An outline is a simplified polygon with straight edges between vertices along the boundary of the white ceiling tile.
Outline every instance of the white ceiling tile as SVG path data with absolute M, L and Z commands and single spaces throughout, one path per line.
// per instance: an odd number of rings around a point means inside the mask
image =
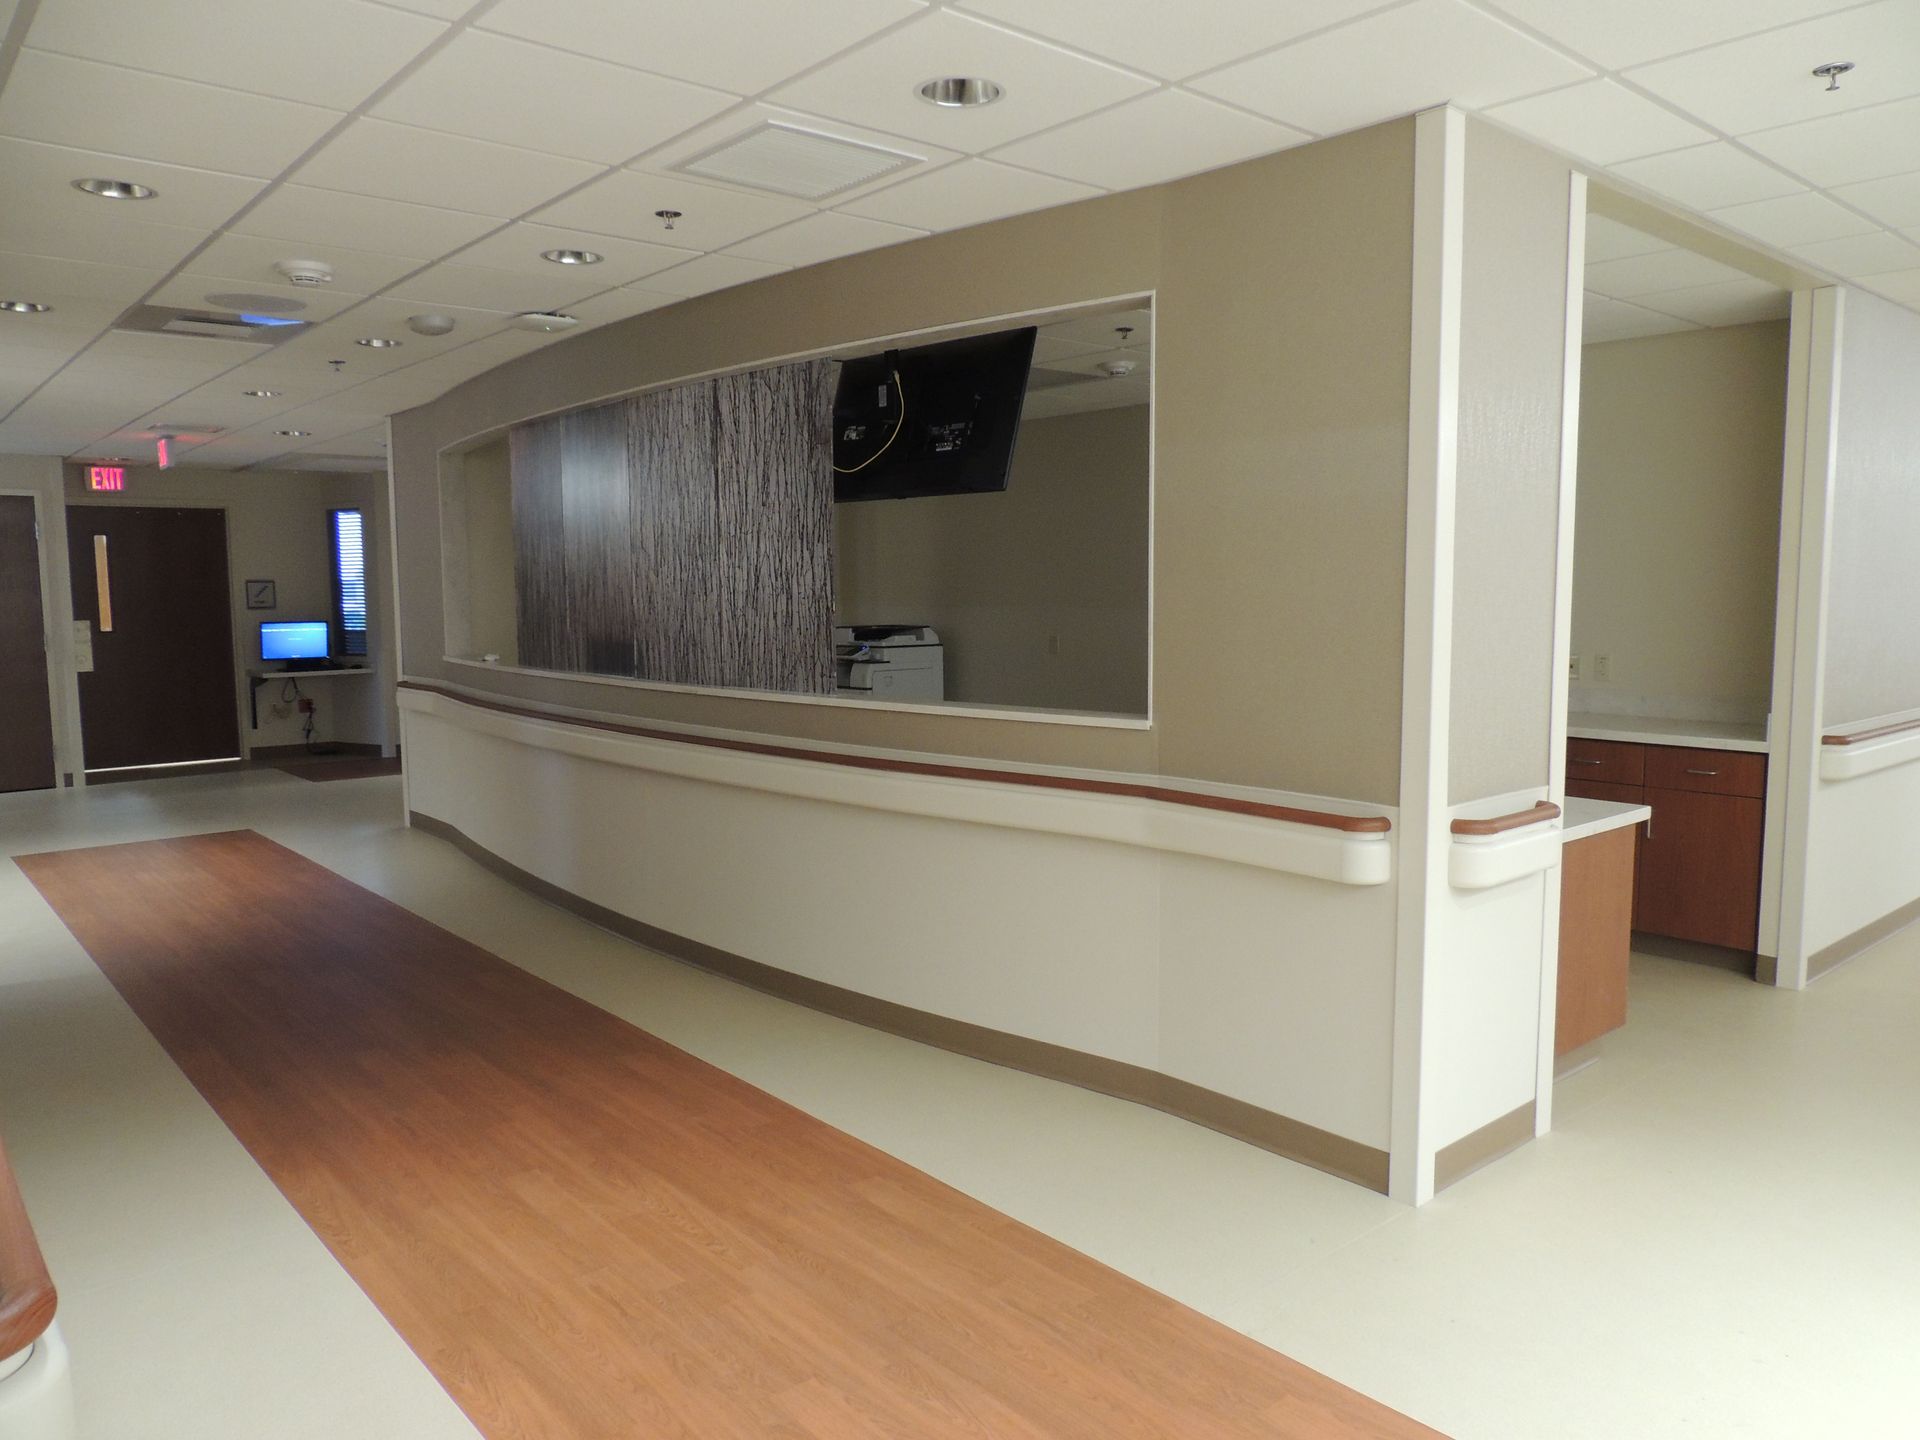
M 956 7 L 1161 77 L 1180 79 L 1381 8 L 1381 0 L 1210 0 L 1199 6 L 1170 4 L 1163 0 L 959 0 Z
M 1699 328 L 1693 323 L 1589 291 L 1584 297 L 1583 344 L 1592 344 L 1657 335 Z
M 31 50 L 22 50 L 0 96 L 0 134 L 244 176 L 275 177 L 340 120 L 338 111 Z
M 1913 270 L 1876 275 L 1863 282 L 1864 288 L 1874 291 L 1897 303 L 1910 306 L 1920 306 L 1920 267 Z
M 195 309 L 230 309 L 212 300 L 209 296 L 243 293 L 249 296 L 273 297 L 283 305 L 298 307 L 271 312 L 307 321 L 323 320 L 364 298 L 360 294 L 334 287 L 301 287 L 248 280 L 243 283 L 229 277 L 184 272 L 158 287 L 149 299 L 150 304 Z
M 335 330 L 350 328 L 357 334 L 391 335 L 406 340 L 406 363 L 411 364 L 504 329 L 508 316 L 503 312 L 448 305 L 429 305 L 396 296 L 381 295 L 366 300 L 332 323 Z M 406 321 L 421 314 L 437 314 L 455 321 L 455 329 L 444 336 L 423 336 L 408 329 Z
M 175 265 L 207 237 L 205 229 L 147 223 L 121 211 L 93 216 L 93 224 L 78 223 L 66 206 L 42 205 L 32 200 L 25 203 L 0 203 L 0 247 L 13 252 L 54 256 L 100 264 L 148 268 L 156 278 Z
M 476 7 L 476 0 L 381 0 L 381 3 L 403 10 L 451 21 L 462 18 Z
M 551 275 L 531 275 L 448 262 L 437 265 L 394 286 L 392 296 L 424 305 L 445 305 L 509 313 L 562 309 L 568 304 L 604 288 L 590 273 L 594 267 L 548 267 Z
M 1874 224 L 1824 196 L 1810 192 L 1802 193 L 1713 210 L 1711 217 L 1769 244 L 1785 247 L 1870 232 Z
M 1459 0 L 1414 0 L 1411 4 L 1363 19 L 1193 81 L 1194 88 L 1319 134 L 1340 132 L 1449 101 L 1477 109 L 1589 78 L 1593 71 Z
M 199 228 L 203 232 L 218 227 L 261 191 L 262 179 L 168 165 L 127 157 L 15 139 L 0 139 L 0 211 L 26 208 L 77 230 L 134 218 L 142 223 Z M 137 181 L 159 192 L 140 202 L 104 200 L 75 189 L 73 182 L 84 177 Z
M 515 216 L 598 174 L 601 166 L 371 118 L 360 118 L 295 174 L 306 185 L 489 215 Z
M 757 102 L 739 108 L 668 143 L 631 168 L 659 174 L 677 173 L 674 168 L 771 124 L 874 147 L 912 158 L 919 163 L 896 169 L 872 181 L 833 193 L 824 203 L 839 204 L 908 177 L 922 169 L 960 158 L 958 151 L 882 131 Z M 754 187 L 731 186 L 726 182 L 702 175 L 699 181 L 756 194 L 770 193 Z
M 1145 349 L 1151 337 L 1152 311 L 1145 306 L 1098 311 L 1048 323 L 1040 327 L 1040 338 L 1074 342 L 1091 346 L 1093 350 L 1104 351 L 1120 348 Z M 1123 338 L 1119 332 L 1124 326 L 1130 333 Z
M 1102 194 L 1094 187 L 976 159 L 967 159 L 941 170 L 909 180 L 846 206 L 855 215 L 933 230 L 954 229 Z
M 1606 165 L 1712 140 L 1712 133 L 1609 79 L 1597 79 L 1489 109 L 1488 116 L 1530 137 L 1592 163 Z
M 1849 185 L 1835 187 L 1829 192 L 1837 199 L 1866 212 L 1887 225 L 1898 228 L 1920 226 L 1920 170 Z
M 191 3 L 126 4 L 124 0 L 53 0 L 41 5 L 28 37 L 35 48 L 347 111 L 357 106 L 396 71 L 446 31 L 444 23 L 360 0 L 195 0 Z
M 840 212 L 820 212 L 728 248 L 727 254 L 792 266 L 805 266 L 918 238 L 928 232 L 924 230 L 885 223 Z
M 187 267 L 192 274 L 231 278 L 247 285 L 281 283 L 282 277 L 272 268 L 277 261 L 289 259 L 315 259 L 327 262 L 335 270 L 335 287 L 359 295 L 372 294 L 422 265 L 418 259 L 334 246 L 323 246 L 229 233 L 217 238 Z
M 812 205 L 790 199 L 695 183 L 681 178 L 629 170 L 612 173 L 538 213 L 533 219 L 544 225 L 703 251 L 719 249 L 813 212 Z M 655 213 L 663 208 L 682 212 L 670 232 Z
M 1586 224 L 1587 231 L 1586 258 L 1589 264 L 1641 255 L 1674 248 L 1671 243 L 1597 214 L 1589 214 Z
M 224 370 L 257 358 L 262 347 L 248 342 L 196 336 L 182 336 L 115 330 L 103 336 L 87 350 L 86 360 L 91 363 L 142 362 L 159 367 L 180 366 Z
M 816 70 L 770 95 L 775 103 L 968 152 L 985 151 L 1156 87 L 1143 77 L 952 12 L 936 11 Z M 984 76 L 1002 84 L 1006 93 L 994 103 L 966 109 L 941 108 L 921 99 L 917 88 L 929 79 L 955 75 Z
M 1125 378 L 1140 382 L 1147 379 L 1151 371 L 1151 349 L 1146 343 L 1142 342 L 1122 348 L 1112 348 L 1070 355 L 1052 362 L 1049 368 L 1094 376 L 1104 379 Z M 1127 363 L 1134 367 L 1127 377 L 1110 377 L 1102 367 L 1115 363 Z
M 1094 353 L 1103 347 L 1083 342 L 1056 337 L 1043 330 L 1036 338 L 1034 360 L 1035 365 L 1053 366 L 1075 357 Z
M 1664 292 L 1647 298 L 1647 304 L 1667 313 L 1706 326 L 1714 327 L 1783 319 L 1790 313 L 1791 296 L 1788 291 L 1753 278 L 1740 278 L 1697 287 L 1688 287 Z
M 1844 238 L 1824 240 L 1792 247 L 1794 254 L 1811 263 L 1845 277 L 1868 276 L 1920 267 L 1920 247 L 1903 237 L 1884 230 Z
M 544 251 L 555 249 L 582 249 L 603 255 L 602 262 L 588 267 L 572 267 L 599 290 L 619 286 L 686 261 L 698 252 L 688 249 L 530 223 L 513 225 L 460 252 L 456 263 L 510 271 L 547 281 L 558 266 L 540 257 Z
M 1920 7 L 1907 0 L 1880 0 L 1874 3 L 1743 38 L 1631 70 L 1628 78 L 1721 130 L 1736 135 L 1827 116 L 1920 92 Z M 1809 72 L 1822 61 L 1848 59 L 1864 62 L 1833 91 Z
M 994 151 L 993 158 L 1109 189 L 1124 189 L 1155 184 L 1288 148 L 1312 138 L 1304 132 L 1279 125 L 1183 91 L 1169 90 L 1150 94 Z
M 570 304 L 567 312 L 582 322 L 582 329 L 593 327 L 645 313 L 676 303 L 684 296 L 652 291 L 635 286 L 625 286 Z
M 1690 208 L 1706 210 L 1791 194 L 1805 188 L 1800 182 L 1728 142 L 1720 141 L 1610 165 L 1613 174 Z
M 720 113 L 737 102 L 730 94 L 497 35 L 469 31 L 461 34 L 371 109 L 374 116 L 548 153 L 612 164 L 625 161 Z
M 233 226 L 235 232 L 297 243 L 309 247 L 339 246 L 429 260 L 465 245 L 503 223 L 505 218 L 296 185 L 283 185 L 269 194 Z
M 815 0 L 805 4 L 768 4 L 761 0 L 703 0 L 698 4 L 636 4 L 631 0 L 505 0 L 482 16 L 481 27 L 606 60 L 741 93 L 755 93 L 922 10 L 920 0 Z
M 641 288 L 649 292 L 684 297 L 708 293 L 783 272 L 791 267 L 729 254 L 708 254 L 668 271 L 647 277 Z
M 1738 270 L 1694 252 L 1675 248 L 1638 256 L 1590 264 L 1586 271 L 1586 289 L 1617 299 L 1634 299 L 1666 291 L 1745 278 Z
M 1605 0 L 1601 3 L 1561 0 L 1492 0 L 1493 7 L 1613 70 L 1744 36 L 1842 8 L 1858 0 L 1676 0 Z
M 151 270 L 95 264 L 59 258 L 0 252 L 0 297 L 31 300 L 56 306 L 61 315 L 75 302 L 95 302 L 111 306 L 115 312 L 142 296 L 152 285 L 155 277 Z M 59 316 L 23 318 L 59 323 Z
M 1818 186 L 1840 186 L 1910 172 L 1920 149 L 1920 99 L 1910 99 L 1763 132 L 1747 137 L 1745 142 L 1767 158 Z

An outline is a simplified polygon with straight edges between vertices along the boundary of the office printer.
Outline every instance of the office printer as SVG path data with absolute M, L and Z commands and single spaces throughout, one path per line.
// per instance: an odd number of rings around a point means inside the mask
M 866 698 L 911 701 L 940 701 L 944 699 L 944 651 L 938 632 L 928 625 L 855 625 L 834 627 L 837 692 Z

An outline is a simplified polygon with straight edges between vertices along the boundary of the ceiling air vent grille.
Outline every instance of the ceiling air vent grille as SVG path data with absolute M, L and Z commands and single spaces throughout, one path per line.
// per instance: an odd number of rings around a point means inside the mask
M 306 322 L 275 316 L 181 309 L 167 306 L 135 305 L 119 317 L 113 328 L 120 331 L 178 336 L 235 340 L 260 345 L 275 345 L 311 327 Z
M 808 200 L 818 200 L 923 162 L 923 157 L 815 132 L 779 122 L 764 122 L 760 126 L 672 167 L 689 175 Z

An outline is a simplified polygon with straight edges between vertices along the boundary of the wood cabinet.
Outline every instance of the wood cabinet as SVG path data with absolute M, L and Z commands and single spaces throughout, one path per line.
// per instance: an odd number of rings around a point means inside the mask
M 1650 805 L 1654 814 L 1644 827 L 1636 865 L 1633 928 L 1650 933 L 1747 951 L 1757 948 L 1761 857 L 1765 819 L 1766 757 L 1761 754 L 1609 741 L 1570 740 L 1567 794 Z
M 1637 827 L 1631 826 L 1594 835 L 1567 844 L 1562 853 L 1562 895 L 1554 1055 L 1562 1057 L 1626 1023 L 1631 919 L 1635 879 Z

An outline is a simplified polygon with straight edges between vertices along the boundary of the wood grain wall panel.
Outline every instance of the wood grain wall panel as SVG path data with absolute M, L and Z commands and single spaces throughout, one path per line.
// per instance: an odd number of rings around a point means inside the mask
M 568 613 L 562 480 L 563 422 L 557 418 L 515 426 L 510 433 L 510 460 L 517 604 L 516 627 L 520 664 L 533 668 L 566 670 Z
M 714 479 L 713 381 L 704 381 L 643 394 L 625 403 L 631 467 L 630 508 L 640 678 L 671 683 L 714 686 L 725 683 L 718 640 L 718 543 Z
M 835 687 L 832 653 L 833 571 L 833 478 L 831 462 L 832 366 L 819 360 L 723 376 L 714 382 L 720 559 L 718 616 L 725 683 L 742 687 L 806 693 L 831 693 Z
M 567 612 L 563 668 L 571 671 L 626 676 L 636 675 L 636 616 L 627 406 L 616 404 L 575 412 L 562 418 L 560 483 Z

